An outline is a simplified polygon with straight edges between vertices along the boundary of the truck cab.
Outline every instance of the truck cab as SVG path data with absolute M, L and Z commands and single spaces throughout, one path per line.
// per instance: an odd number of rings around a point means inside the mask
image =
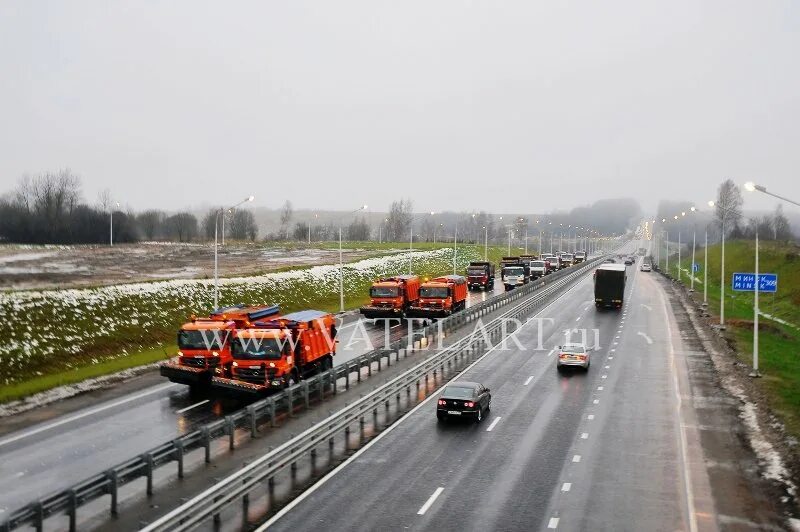
M 574 255 L 570 253 L 565 253 L 561 255 L 562 268 L 564 268 L 571 267 L 574 263 Z
M 232 365 L 229 377 L 213 377 L 212 384 L 216 387 L 241 392 L 258 394 L 291 386 L 309 375 L 332 368 L 336 347 L 336 336 L 335 317 L 329 313 L 313 310 L 306 310 L 285 315 L 279 318 L 257 322 L 245 329 L 236 330 L 231 340 Z
M 430 318 L 445 317 L 466 307 L 467 289 L 467 280 L 461 275 L 449 275 L 436 278 L 422 284 L 420 288 L 420 298 L 418 304 L 409 308 L 409 316 L 419 318 Z
M 420 281 L 417 275 L 401 275 L 377 280 L 370 288 L 370 304 L 360 308 L 360 312 L 366 319 L 397 318 L 402 318 L 410 306 L 418 301 Z
M 483 261 L 469 263 L 466 274 L 467 272 L 468 289 L 472 290 L 473 289 L 481 288 L 485 290 L 490 290 L 494 287 L 495 273 L 494 265 L 492 263 Z
M 160 375 L 167 377 L 170 381 L 191 386 L 208 386 L 213 375 L 226 375 L 232 363 L 230 344 L 232 333 L 237 329 L 249 326 L 253 321 L 278 316 L 280 311 L 279 305 L 265 306 L 254 306 L 239 305 L 216 309 L 206 318 L 194 318 L 182 325 L 177 334 L 178 354 L 174 359 L 161 364 Z
M 548 272 L 547 262 L 544 260 L 535 260 L 530 262 L 530 276 L 531 280 L 540 278 L 545 276 Z
M 575 264 L 581 263 L 585 261 L 586 259 L 586 253 L 583 251 L 579 251 L 574 254 L 574 260 Z

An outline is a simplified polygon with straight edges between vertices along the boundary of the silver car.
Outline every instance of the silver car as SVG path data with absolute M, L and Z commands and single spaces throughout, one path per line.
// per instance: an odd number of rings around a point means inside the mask
M 579 367 L 587 371 L 590 366 L 590 353 L 591 349 L 587 349 L 584 344 L 566 344 L 559 347 L 558 356 L 556 360 L 557 369 L 560 371 L 567 367 Z

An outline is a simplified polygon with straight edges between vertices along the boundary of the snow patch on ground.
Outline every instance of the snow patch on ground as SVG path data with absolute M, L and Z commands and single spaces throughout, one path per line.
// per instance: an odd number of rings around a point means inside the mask
M 103 388 L 141 374 L 158 367 L 159 362 L 132 368 L 108 375 L 89 379 L 73 384 L 62 386 L 38 393 L 23 399 L 0 404 L 0 418 L 11 416 L 83 393 Z
M 774 447 L 764 436 L 758 421 L 758 413 L 755 405 L 741 396 L 739 398 L 743 403 L 740 416 L 748 429 L 751 444 L 758 457 L 762 464 L 765 478 L 782 483 L 787 486 L 787 492 L 794 497 L 796 494 L 796 486 L 790 479 L 790 473 L 786 468 L 780 455 Z

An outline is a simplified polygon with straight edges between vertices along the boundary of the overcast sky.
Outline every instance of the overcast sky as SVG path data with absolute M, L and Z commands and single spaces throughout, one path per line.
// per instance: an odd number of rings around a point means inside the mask
M 92 202 L 100 189 L 109 188 L 117 200 L 136 209 L 157 207 L 173 209 L 217 202 L 232 203 L 252 192 L 259 206 L 277 207 L 288 198 L 299 208 L 353 209 L 365 202 L 378 211 L 400 196 L 413 198 L 417 211 L 482 209 L 499 212 L 538 212 L 573 207 L 603 197 L 635 196 L 649 210 L 661 199 L 707 200 L 726 176 L 740 183 L 752 179 L 788 196 L 800 197 L 800 4 L 794 0 L 627 2 L 377 0 L 257 1 L 52 1 L 4 0 L 0 7 L 0 192 L 12 188 L 20 175 L 68 167 L 83 178 L 84 196 Z M 746 207 L 771 208 L 775 201 L 747 195 Z

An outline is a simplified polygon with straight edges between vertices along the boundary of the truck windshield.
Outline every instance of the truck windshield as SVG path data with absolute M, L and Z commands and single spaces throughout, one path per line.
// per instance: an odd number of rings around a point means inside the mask
M 179 349 L 186 350 L 220 350 L 226 341 L 229 331 L 225 330 L 214 329 L 212 330 L 183 330 L 179 331 L 177 341 Z
M 542 261 L 532 261 L 531 263 L 531 267 L 538 268 L 543 268 L 545 265 L 546 264 Z
M 398 295 L 398 291 L 396 287 L 372 287 L 370 290 L 370 297 L 395 297 Z
M 504 269 L 504 271 L 505 275 L 509 275 L 520 276 L 524 274 L 524 269 L 521 267 L 508 267 Z
M 566 261 L 569 261 L 573 259 L 573 255 L 569 254 L 566 254 L 562 256 L 562 259 Z
M 420 292 L 420 297 L 425 298 L 445 298 L 449 296 L 447 287 L 421 287 Z
M 485 275 L 486 271 L 484 268 L 469 268 L 467 271 L 468 275 L 473 276 L 480 276 Z
M 276 360 L 281 358 L 281 346 L 278 340 L 274 338 L 236 338 L 231 345 L 231 350 L 234 358 L 238 359 L 259 360 Z

